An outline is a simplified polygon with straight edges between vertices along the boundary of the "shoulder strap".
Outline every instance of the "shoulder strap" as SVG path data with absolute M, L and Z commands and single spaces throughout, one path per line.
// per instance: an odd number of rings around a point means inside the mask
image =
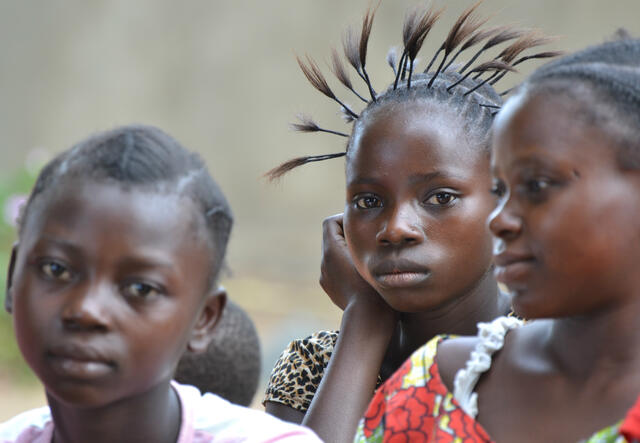
M 471 353 L 465 367 L 460 369 L 456 374 L 454 381 L 454 389 L 453 396 L 467 414 L 473 418 L 477 416 L 478 412 L 477 407 L 477 393 L 473 392 L 480 376 L 484 372 L 488 370 L 491 364 L 491 358 L 492 354 L 501 349 L 504 343 L 504 338 L 507 332 L 522 325 L 522 321 L 514 317 L 499 317 L 489 323 L 478 323 L 478 342 L 475 348 Z

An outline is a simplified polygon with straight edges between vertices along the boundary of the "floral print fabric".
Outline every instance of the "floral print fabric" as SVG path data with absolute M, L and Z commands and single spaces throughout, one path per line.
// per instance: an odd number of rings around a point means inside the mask
M 354 442 L 387 443 L 417 443 L 426 442 L 449 443 L 488 443 L 493 441 L 479 423 L 465 412 L 441 380 L 435 358 L 438 344 L 449 336 L 441 335 L 435 337 L 411 356 L 377 391 L 358 427 Z M 581 443 L 624 443 L 640 441 L 637 436 L 633 435 L 634 440 L 627 440 L 622 434 L 627 428 L 636 430 L 631 423 L 636 418 L 634 414 L 640 413 L 640 398 L 636 409 L 630 411 L 625 421 L 598 431 Z
M 357 442 L 388 442 L 392 443 L 411 442 L 426 442 L 430 441 L 442 443 L 454 442 L 465 443 L 491 442 L 490 438 L 478 422 L 465 413 L 441 380 L 435 359 L 438 344 L 448 337 L 440 335 L 434 338 L 412 355 L 377 392 L 372 400 L 364 417 L 360 422 L 355 440 Z

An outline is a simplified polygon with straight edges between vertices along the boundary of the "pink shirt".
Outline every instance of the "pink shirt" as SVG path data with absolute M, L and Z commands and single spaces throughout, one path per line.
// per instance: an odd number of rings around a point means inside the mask
M 202 395 L 196 387 L 171 382 L 181 401 L 182 421 L 177 443 L 234 443 L 238 442 L 255 443 L 283 442 L 288 443 L 300 442 L 319 443 L 319 438 L 309 429 L 282 421 L 261 411 L 253 410 L 232 404 L 218 396 L 210 393 Z M 0 425 L 0 443 L 51 443 L 54 426 L 48 407 L 41 407 L 23 413 Z

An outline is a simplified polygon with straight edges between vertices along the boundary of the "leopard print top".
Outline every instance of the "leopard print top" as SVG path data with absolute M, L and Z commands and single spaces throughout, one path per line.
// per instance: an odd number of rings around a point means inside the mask
M 279 357 L 272 371 L 262 404 L 265 405 L 267 401 L 283 404 L 301 412 L 306 413 L 313 399 L 330 359 L 338 337 L 338 331 L 319 331 L 305 338 L 292 341 Z M 379 375 L 376 388 L 382 384 L 382 380 Z M 507 315 L 516 317 L 514 313 L 509 310 Z
M 286 349 L 281 354 L 272 371 L 263 401 L 263 405 L 269 401 L 283 404 L 301 412 L 305 413 L 309 407 L 318 387 L 328 364 L 338 337 L 338 331 L 319 331 L 306 338 L 292 341 Z

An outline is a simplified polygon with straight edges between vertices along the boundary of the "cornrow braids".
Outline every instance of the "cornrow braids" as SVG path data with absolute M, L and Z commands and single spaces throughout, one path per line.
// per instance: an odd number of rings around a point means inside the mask
M 567 97 L 577 105 L 576 117 L 584 120 L 591 126 L 596 126 L 608 133 L 616 143 L 618 161 L 623 169 L 640 170 L 640 39 L 632 39 L 623 34 L 622 39 L 597 45 L 559 59 L 536 70 L 518 90 L 528 93 L 550 93 Z
M 402 29 L 403 48 L 400 54 L 393 48 L 387 55 L 387 61 L 394 73 L 393 80 L 383 93 L 376 93 L 365 67 L 369 39 L 377 6 L 366 11 L 360 30 L 348 27 L 343 38 L 344 55 L 348 64 L 364 82 L 371 97 L 370 101 L 357 92 L 337 51 L 333 50 L 331 56 L 331 70 L 341 84 L 365 104 L 362 110 L 351 108 L 335 94 L 316 62 L 308 54 L 305 60 L 296 57 L 303 73 L 315 89 L 338 104 L 345 121 L 354 125 L 350 135 L 345 132 L 328 129 L 317 124 L 310 116 L 299 116 L 300 122 L 292 125 L 292 129 L 304 132 L 324 132 L 348 138 L 346 151 L 329 154 L 297 157 L 284 163 L 266 173 L 267 179 L 274 180 L 301 165 L 347 155 L 355 133 L 365 119 L 375 110 L 390 103 L 412 100 L 431 100 L 454 109 L 464 120 L 466 129 L 482 137 L 481 142 L 486 147 L 486 135 L 494 116 L 501 107 L 502 99 L 492 86 L 513 70 L 515 66 L 528 60 L 556 57 L 558 52 L 549 51 L 532 54 L 524 54 L 527 50 L 550 41 L 538 32 L 506 26 L 484 28 L 487 20 L 479 15 L 477 10 L 483 0 L 479 0 L 470 6 L 459 16 L 423 72 L 416 73 L 415 65 L 417 56 L 424 42 L 444 10 L 433 7 L 421 7 L 412 9 L 406 14 Z M 462 67 L 454 64 L 462 54 L 478 45 L 482 45 Z M 475 63 L 490 50 L 503 44 L 509 45 L 492 59 Z
M 189 152 L 170 136 L 159 129 L 151 126 L 131 125 L 95 134 L 57 156 L 42 169 L 31 192 L 20 221 L 19 232 L 21 236 L 35 202 L 45 197 L 47 193 L 59 187 L 65 180 L 76 179 L 99 182 L 106 181 L 128 188 L 137 187 L 151 187 L 189 197 L 200 210 L 206 223 L 214 261 L 210 276 L 210 285 L 214 284 L 222 264 L 231 230 L 233 219 L 230 207 L 221 190 L 209 173 L 204 162 L 197 154 Z

